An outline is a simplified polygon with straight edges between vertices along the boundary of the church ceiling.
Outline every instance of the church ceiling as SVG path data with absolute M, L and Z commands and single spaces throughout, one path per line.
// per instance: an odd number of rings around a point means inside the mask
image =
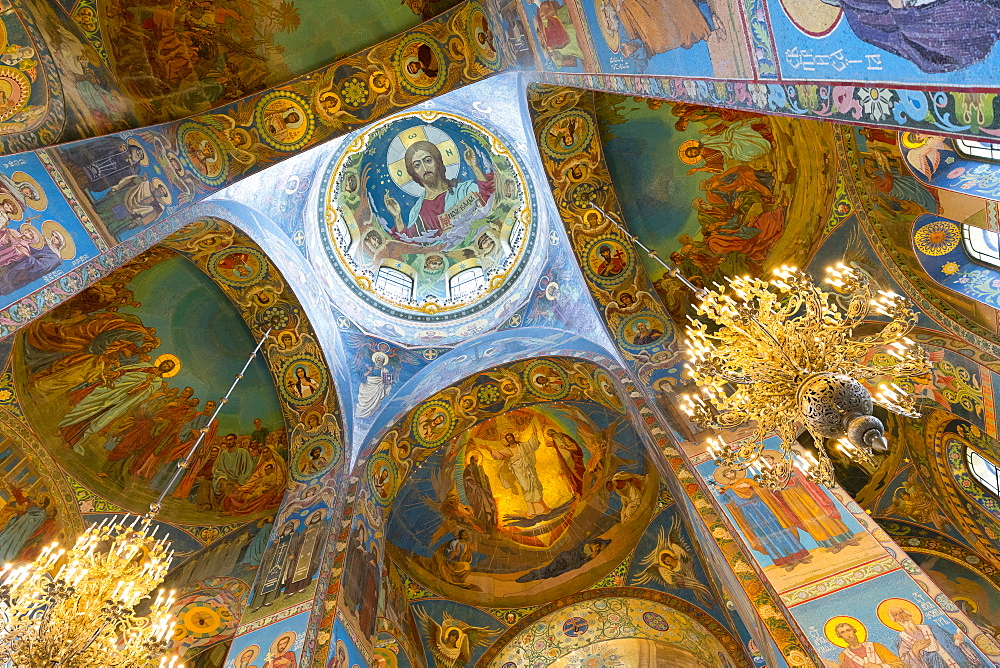
M 746 660 L 728 634 L 740 634 L 705 569 L 700 548 L 647 456 L 647 449 L 628 416 L 618 384 L 608 372 L 592 363 L 568 357 L 544 357 L 486 369 L 421 401 L 406 417 L 383 431 L 376 449 L 359 460 L 355 511 L 342 569 L 358 576 L 344 579 L 339 589 L 343 622 L 366 638 L 381 630 L 371 651 L 391 653 L 399 665 L 433 665 L 447 651 L 451 626 L 473 639 L 467 660 L 505 662 L 495 658 L 501 647 L 530 626 L 525 616 L 579 591 L 631 585 L 636 596 L 667 602 L 663 615 L 692 615 L 719 636 L 739 665 Z M 366 607 L 368 578 L 383 553 L 386 560 L 380 586 L 388 588 L 376 616 Z M 559 632 L 569 641 L 586 631 L 586 624 Z M 491 644 L 501 631 L 506 641 Z
M 331 492 L 315 482 L 344 463 L 339 411 L 323 356 L 301 308 L 272 263 L 251 240 L 227 225 L 207 220 L 170 238 L 59 306 L 14 338 L 9 349 L 2 412 L 5 513 L 39 520 L 34 524 L 3 522 L 4 561 L 28 558 L 45 543 L 77 532 L 81 524 L 127 513 L 143 514 L 168 481 L 263 331 L 272 327 L 271 341 L 245 371 L 240 385 L 207 433 L 205 444 L 164 502 L 159 531 L 170 534 L 177 553 L 167 584 L 179 592 L 176 610 L 180 623 L 174 640 L 177 651 L 214 653 L 235 634 L 237 623 L 254 612 L 247 602 L 282 500 L 286 502 L 276 522 L 300 535 L 322 526 L 309 521 L 330 512 Z M 299 599 L 312 596 L 314 568 L 297 588 Z

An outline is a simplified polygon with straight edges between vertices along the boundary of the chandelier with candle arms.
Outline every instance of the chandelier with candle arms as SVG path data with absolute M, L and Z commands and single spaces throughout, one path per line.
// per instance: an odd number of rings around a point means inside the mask
M 709 440 L 709 453 L 719 465 L 752 471 L 760 484 L 770 488 L 784 487 L 795 466 L 816 483 L 833 484 L 833 468 L 825 447 L 828 442 L 853 460 L 871 463 L 873 452 L 887 449 L 883 423 L 872 414 L 874 405 L 909 417 L 919 417 L 912 393 L 897 383 L 930 373 L 927 351 L 907 337 L 918 319 L 905 298 L 890 292 L 874 292 L 863 273 L 842 263 L 828 269 L 827 281 L 835 291 L 821 290 L 807 273 L 793 267 L 779 267 L 771 280 L 735 276 L 713 290 L 699 290 L 695 310 L 701 319 L 691 318 L 686 330 L 687 373 L 698 389 L 683 396 L 681 408 L 704 428 L 731 430 L 752 423 L 753 436 L 734 445 L 715 438 Z M 780 436 L 783 458 L 761 457 L 765 439 L 772 434 Z M 803 427 L 814 437 L 816 453 L 794 447 Z M 879 386 L 874 397 L 862 381 Z
M 159 591 L 144 616 L 135 609 L 145 605 L 168 573 L 172 559 L 168 536 L 157 538 L 157 527 L 152 520 L 198 451 L 209 428 L 271 332 L 267 330 L 213 414 L 146 515 L 91 524 L 67 551 L 54 543 L 44 548 L 34 561 L 19 565 L 6 564 L 0 572 L 0 668 L 184 668 L 176 655 L 165 656 L 173 644 L 174 621 L 171 612 L 175 593 Z
M 681 408 L 703 428 L 731 430 L 753 424 L 752 436 L 727 445 L 719 435 L 708 439 L 708 452 L 717 465 L 751 472 L 762 486 L 776 490 L 787 485 L 796 467 L 812 481 L 826 485 L 834 484 L 833 467 L 826 449 L 828 443 L 853 460 L 871 465 L 874 451 L 887 450 L 884 425 L 872 413 L 875 404 L 903 416 L 920 417 L 912 391 L 900 386 L 931 372 L 928 353 L 908 337 L 918 317 L 905 298 L 889 291 L 873 291 L 865 274 L 842 263 L 828 269 L 826 280 L 833 292 L 819 288 L 808 273 L 786 265 L 775 270 L 771 281 L 746 276 L 726 278 L 727 286 L 716 284 L 714 291 L 695 285 L 675 267 L 668 264 L 592 200 L 591 207 L 699 298 L 693 308 L 702 319 L 690 318 L 686 328 L 687 374 L 697 389 L 682 396 Z M 763 455 L 765 439 L 774 434 L 781 438 L 781 459 Z M 813 436 L 816 453 L 795 446 L 803 428 Z M 878 386 L 874 396 L 861 381 Z

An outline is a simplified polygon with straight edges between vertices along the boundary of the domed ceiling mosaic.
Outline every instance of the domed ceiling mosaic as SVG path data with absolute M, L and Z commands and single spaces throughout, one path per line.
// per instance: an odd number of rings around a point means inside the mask
M 339 279 L 366 307 L 373 307 L 395 319 L 413 323 L 439 323 L 464 318 L 497 306 L 494 317 L 501 318 L 513 303 L 503 299 L 525 271 L 538 235 L 533 188 L 519 159 L 506 139 L 469 120 L 442 111 L 397 116 L 372 127 L 349 143 L 329 165 L 324 176 L 319 214 L 321 244 Z

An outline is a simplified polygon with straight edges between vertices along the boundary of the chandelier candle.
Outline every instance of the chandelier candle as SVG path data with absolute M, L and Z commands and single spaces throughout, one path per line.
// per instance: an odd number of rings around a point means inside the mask
M 686 374 L 698 387 L 696 392 L 682 395 L 681 409 L 704 428 L 730 430 L 750 423 L 755 426 L 752 437 L 734 447 L 717 436 L 706 441 L 707 451 L 718 465 L 748 471 L 764 486 L 775 490 L 787 486 L 794 466 L 815 483 L 833 485 L 833 467 L 826 450 L 827 439 L 836 439 L 836 448 L 848 457 L 861 462 L 872 462 L 871 451 L 884 451 L 888 447 L 883 424 L 871 413 L 875 404 L 907 417 L 920 417 L 913 394 L 894 382 L 930 373 L 928 352 L 907 337 L 918 319 L 905 297 L 879 290 L 876 297 L 863 273 L 842 263 L 828 268 L 826 281 L 836 292 L 822 291 L 805 271 L 782 265 L 770 281 L 746 276 L 727 278 L 728 287 L 715 283 L 715 291 L 697 286 L 626 230 L 625 226 L 591 200 L 590 206 L 664 268 L 669 276 L 682 282 L 699 300 L 695 312 L 712 324 L 688 316 Z M 884 320 L 878 333 L 860 337 L 854 332 L 873 312 Z M 798 447 L 797 435 L 805 427 L 816 442 L 817 455 Z M 780 459 L 764 451 L 764 439 L 775 433 L 781 438 Z M 879 379 L 893 379 L 880 383 L 874 397 L 861 382 Z M 880 352 L 892 362 L 874 364 L 871 358 Z M 872 320 L 865 324 L 877 327 L 880 322 Z

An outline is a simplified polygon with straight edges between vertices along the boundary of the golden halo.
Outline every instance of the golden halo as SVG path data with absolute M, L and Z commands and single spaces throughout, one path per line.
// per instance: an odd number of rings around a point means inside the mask
M 687 156 L 685 151 L 689 148 L 701 148 L 701 141 L 692 139 L 683 142 L 678 149 L 678 155 L 680 160 L 685 164 L 692 165 L 696 164 L 702 160 L 701 154 L 695 157 Z
M 420 194 L 422 187 L 411 187 L 412 179 L 406 169 L 405 160 L 405 150 L 418 141 L 428 141 L 436 145 L 441 153 L 443 163 L 447 171 L 452 172 L 448 178 L 454 178 L 461 166 L 460 162 L 461 151 L 450 134 L 432 125 L 421 125 L 400 131 L 390 145 L 387 157 L 390 176 L 395 184 L 411 195 Z
M 260 650 L 259 645 L 251 645 L 239 652 L 236 656 L 238 661 L 247 651 L 251 651 L 254 653 L 246 661 L 242 666 L 246 666 L 249 662 L 255 660 L 259 654 Z
M 172 196 L 163 179 L 156 177 L 151 180 L 150 188 L 154 189 L 161 185 L 166 192 L 166 195 L 155 194 L 156 199 L 164 206 L 169 206 L 172 202 Z
M 10 215 L 7 217 L 11 220 L 15 220 L 19 221 L 23 218 L 24 210 L 23 206 L 12 196 L 7 194 L 0 194 L 0 205 L 4 202 L 11 202 L 18 213 L 15 215 Z
M 924 145 L 927 142 L 926 135 L 924 139 L 916 139 L 921 134 L 912 132 L 903 132 L 900 136 L 903 146 L 910 149 L 918 148 Z
M 896 631 L 903 631 L 902 625 L 892 618 L 891 611 L 895 608 L 901 608 L 911 615 L 914 624 L 921 624 L 923 620 L 923 614 L 919 607 L 913 602 L 906 599 L 898 598 L 891 598 L 883 601 L 876 607 L 876 612 L 881 622 L 888 627 Z
M 30 223 L 24 223 L 18 228 L 22 236 L 35 238 L 36 239 L 29 244 L 32 248 L 39 249 L 45 245 L 45 240 Z
M 297 633 L 289 631 L 279 635 L 272 643 L 270 647 L 270 653 L 273 657 L 277 655 L 277 647 L 284 638 L 289 638 L 289 648 L 294 644 L 297 637 Z
M 964 596 L 957 596 L 952 599 L 956 604 L 960 602 L 965 602 L 972 613 L 977 613 L 979 605 L 975 601 L 968 597 Z
M 814 0 L 781 0 L 781 5 L 788 17 L 799 31 L 813 37 L 819 37 L 827 34 L 837 26 L 841 18 L 843 11 L 840 6 L 833 6 Z
M 47 197 L 44 190 L 36 180 L 30 175 L 22 171 L 16 171 L 11 175 L 11 179 L 15 185 L 19 185 L 23 183 L 29 184 L 39 196 L 38 198 L 25 198 L 25 202 L 28 206 L 37 211 L 45 210 L 47 203 Z
M 865 642 L 867 637 L 867 630 L 864 624 L 855 618 L 848 616 L 835 616 L 826 622 L 824 626 L 824 634 L 831 643 L 839 647 L 844 648 L 848 646 L 845 640 L 836 635 L 836 627 L 841 624 L 845 623 L 854 627 L 857 632 L 857 637 L 860 642 Z
M 719 483 L 723 485 L 730 485 L 746 477 L 745 471 L 727 466 L 719 466 L 712 474 L 714 479 Z M 737 477 L 734 482 L 722 477 L 722 474 L 730 470 L 737 472 Z
M 167 378 L 175 376 L 180 371 L 182 363 L 178 357 L 172 354 L 164 353 L 157 357 L 154 362 L 154 366 L 158 367 L 163 362 L 169 360 L 174 362 L 174 368 L 170 371 L 164 374 L 163 377 Z
M 446 627 L 442 627 L 441 633 L 441 637 L 447 639 L 448 635 L 452 629 L 456 630 L 459 634 L 460 639 L 463 633 L 462 629 L 454 625 L 451 625 Z
M 42 223 L 42 236 L 47 239 L 54 233 L 58 234 L 62 239 L 64 243 L 63 247 L 59 250 L 59 254 L 62 259 L 67 260 L 73 259 L 76 254 L 76 250 L 75 243 L 72 237 L 64 227 L 55 221 L 47 220 Z
M 613 3 L 609 0 L 595 0 L 595 14 L 603 37 L 609 49 L 614 53 L 618 53 L 621 48 L 621 36 L 618 30 L 618 16 Z M 608 16 L 605 12 L 610 12 L 613 23 L 608 22 Z
M 142 151 L 143 157 L 140 161 L 139 164 L 143 166 L 149 166 L 149 155 L 147 150 L 134 138 L 127 139 L 127 146 L 134 147 Z

